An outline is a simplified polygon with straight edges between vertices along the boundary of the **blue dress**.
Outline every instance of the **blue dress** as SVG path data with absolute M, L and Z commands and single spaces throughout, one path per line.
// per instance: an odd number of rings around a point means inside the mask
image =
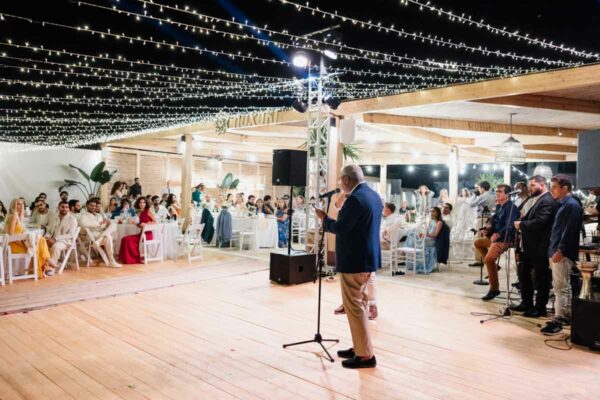
M 423 265 L 423 261 L 420 254 L 417 255 L 416 268 L 416 272 L 419 274 L 430 274 L 436 266 L 437 261 L 436 238 L 425 237 L 425 265 Z M 408 234 L 406 247 L 412 247 L 415 239 L 415 229 Z M 427 230 L 427 234 L 431 234 L 435 233 L 437 221 L 433 220 L 429 223 Z M 406 262 L 407 271 L 411 271 L 415 268 L 413 261 L 409 259 Z
M 278 243 L 279 247 L 282 247 L 287 246 L 288 235 L 289 225 L 289 218 L 284 221 L 280 221 L 280 220 L 277 221 L 278 227 Z M 281 218 L 285 213 L 285 211 L 281 210 L 277 210 L 276 215 L 277 218 Z

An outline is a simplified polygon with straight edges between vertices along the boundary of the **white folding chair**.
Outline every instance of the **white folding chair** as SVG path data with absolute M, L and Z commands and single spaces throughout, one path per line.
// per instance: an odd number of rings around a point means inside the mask
M 389 236 L 390 242 L 389 241 L 390 248 L 387 250 L 381 249 L 382 261 L 382 267 L 389 266 L 390 272 L 394 272 L 394 265 L 397 265 L 396 258 L 397 260 L 397 252 L 399 244 L 399 239 L 400 231 L 396 230 L 396 231 L 391 232 Z
M 7 241 L 7 236 L 5 235 L 0 235 L 0 284 L 5 287 L 5 269 L 4 264 L 6 243 Z
M 14 280 L 28 279 L 32 278 L 37 281 L 38 277 L 37 268 L 38 261 L 37 252 L 37 243 L 32 243 L 33 249 L 24 253 L 17 253 L 13 254 L 10 245 L 12 243 L 22 242 L 27 243 L 29 242 L 29 234 L 21 234 L 8 236 L 6 244 L 6 249 L 9 279 L 9 283 L 12 284 Z M 16 262 L 23 262 L 23 269 L 24 273 L 15 276 L 15 272 Z M 33 271 L 30 275 L 28 271 L 30 263 L 32 266 Z M 36 240 L 37 242 L 37 235 L 35 235 Z
M 62 256 L 63 260 L 60 267 L 58 273 L 61 274 L 65 268 L 72 254 L 74 254 L 75 258 L 75 263 L 78 271 L 80 267 L 79 264 L 79 260 L 77 248 L 77 242 L 79 233 L 82 228 L 78 227 L 75 232 L 70 242 L 69 247 L 62 251 Z
M 256 240 L 256 232 L 252 231 L 241 231 L 243 232 L 239 232 L 239 251 L 243 251 L 244 243 L 245 239 L 250 239 L 248 243 L 249 243 L 249 249 L 252 249 L 252 246 L 253 240 Z
M 144 253 L 144 264 L 146 264 L 150 261 L 164 261 L 163 231 L 164 226 L 161 224 L 146 224 L 142 230 L 141 239 L 143 247 Z M 152 235 L 152 239 L 146 239 L 146 233 L 151 231 Z M 152 246 L 154 251 L 155 256 L 151 256 L 150 249 Z
M 413 243 L 412 247 L 401 247 L 397 248 L 397 262 L 403 261 L 406 265 L 407 273 L 408 271 L 408 263 L 412 261 L 413 268 L 413 272 L 416 276 L 417 270 L 417 260 L 421 259 L 424 267 L 425 265 L 425 247 L 426 229 L 416 229 L 414 233 Z
M 292 237 L 297 237 L 298 243 L 301 244 L 305 242 L 306 240 L 306 229 L 305 225 L 306 220 L 305 217 L 300 218 L 296 218 L 295 215 L 292 219 Z
M 204 227 L 204 224 L 193 224 L 188 227 L 186 233 L 182 239 L 178 240 L 180 246 L 185 246 L 185 253 L 187 254 L 188 262 L 189 263 L 193 260 L 199 259 L 202 260 L 203 254 L 203 250 L 202 235 Z M 194 255 L 195 250 L 199 247 L 199 254 Z
M 87 260 L 86 263 L 86 267 L 90 267 L 92 262 L 92 250 L 96 251 L 105 264 L 108 265 L 109 263 L 108 258 L 106 254 L 102 248 L 98 247 L 94 249 L 94 243 L 95 237 L 92 231 L 88 228 L 84 228 L 85 234 L 85 238 L 78 238 L 79 243 L 85 252 L 85 256 Z

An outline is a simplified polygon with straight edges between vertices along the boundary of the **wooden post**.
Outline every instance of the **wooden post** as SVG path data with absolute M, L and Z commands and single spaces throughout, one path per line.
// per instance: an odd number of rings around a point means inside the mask
M 139 178 L 141 173 L 141 155 L 139 151 L 137 151 L 136 154 L 136 172 L 135 177 Z
M 449 198 L 451 202 L 455 202 L 458 195 L 458 189 L 459 167 L 459 150 L 457 146 L 453 146 L 450 150 L 449 155 Z
M 504 165 L 503 182 L 511 186 L 512 188 L 511 179 L 511 167 L 510 163 L 507 163 Z
M 186 219 L 183 227 L 184 231 L 190 222 L 190 215 L 191 193 L 192 195 L 191 187 L 193 160 L 193 136 L 190 134 L 185 134 L 185 149 L 182 167 L 181 176 L 182 190 L 181 194 L 182 210 L 182 216 Z
M 380 196 L 387 200 L 387 164 L 380 164 L 380 187 L 379 192 Z

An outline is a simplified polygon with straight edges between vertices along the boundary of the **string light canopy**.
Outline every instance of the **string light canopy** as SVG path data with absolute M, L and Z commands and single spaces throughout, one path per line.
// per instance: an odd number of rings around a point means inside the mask
M 509 119 L 510 121 L 510 137 L 500 144 L 497 150 L 495 159 L 496 163 L 500 163 L 513 164 L 517 165 L 520 164 L 524 164 L 526 159 L 526 153 L 524 147 L 518 140 L 513 137 L 512 133 L 512 129 L 513 117 L 517 113 L 510 113 Z
M 307 105 L 307 76 L 317 76 L 318 62 L 297 70 L 293 50 L 328 57 L 328 77 L 323 87 L 331 109 L 335 109 L 343 100 L 383 96 L 597 62 L 600 58 L 597 49 L 589 49 L 588 33 L 577 31 L 570 36 L 574 43 L 560 44 L 565 38 L 553 38 L 551 26 L 534 26 L 529 19 L 523 19 L 529 28 L 537 28 L 535 37 L 522 32 L 517 26 L 502 27 L 502 18 L 493 10 L 473 4 L 474 10 L 449 11 L 427 0 L 402 0 L 400 4 L 376 3 L 358 10 L 348 1 L 332 0 L 321 8 L 296 0 L 229 0 L 225 2 L 194 2 L 193 6 L 179 5 L 173 0 L 61 0 L 34 3 L 26 0 L 22 2 L 2 2 L 0 8 L 0 94 L 0 141 L 17 150 L 39 146 L 68 147 L 107 142 L 195 123 L 212 124 L 218 133 L 227 131 L 227 119 L 289 109 L 292 105 L 299 110 Z M 581 13 L 573 24 L 579 28 L 589 13 Z M 498 21 L 481 20 L 482 11 Z M 522 8 L 529 7 L 515 0 L 507 0 Z M 565 9 L 557 10 L 563 24 Z

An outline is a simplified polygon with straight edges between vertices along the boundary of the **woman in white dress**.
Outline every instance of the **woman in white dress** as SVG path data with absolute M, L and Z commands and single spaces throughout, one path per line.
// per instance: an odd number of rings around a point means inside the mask
M 416 208 L 417 216 L 423 218 L 427 217 L 429 213 L 432 206 L 432 200 L 434 196 L 434 192 L 429 189 L 426 185 L 421 185 L 415 193 L 416 197 Z
M 457 199 L 453 209 L 454 218 L 453 222 L 454 224 L 451 233 L 451 241 L 457 241 L 472 240 L 473 233 L 470 231 L 474 228 L 473 223 L 476 217 L 476 209 L 470 206 L 471 193 L 468 189 L 463 188 L 460 193 L 459 197 Z

